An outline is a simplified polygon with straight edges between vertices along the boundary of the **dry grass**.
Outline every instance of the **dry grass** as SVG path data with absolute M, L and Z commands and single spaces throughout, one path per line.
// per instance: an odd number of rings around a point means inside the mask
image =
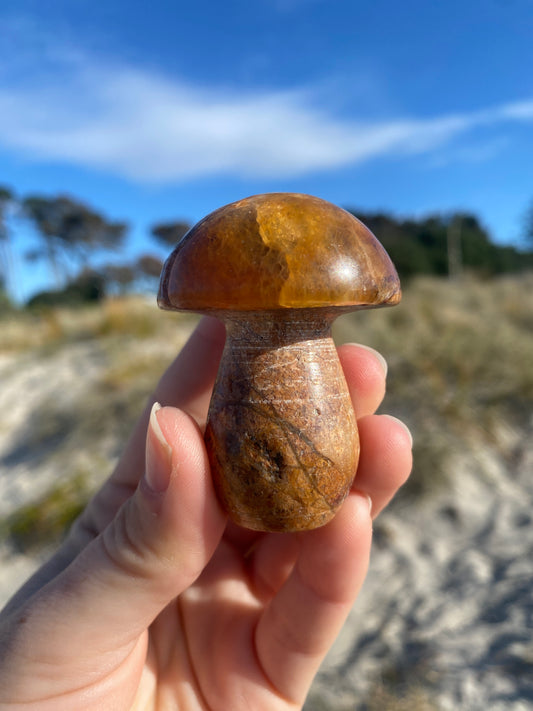
M 155 299 L 137 296 L 130 297 L 112 298 L 98 304 L 81 307 L 60 307 L 8 312 L 1 317 L 0 324 L 2 336 L 0 343 L 0 353 L 22 352 L 31 349 L 44 349 L 49 352 L 70 343 L 93 339 L 130 339 L 143 340 L 164 338 L 165 333 L 174 332 L 177 321 L 193 323 L 196 317 L 173 314 L 159 310 L 156 306 Z
M 335 699 L 335 690 L 331 689 L 327 696 L 312 689 L 304 707 L 304 711 L 441 711 L 441 708 L 423 686 L 414 684 L 410 686 L 401 693 L 397 693 L 379 682 L 372 689 L 366 699 Z
M 383 409 L 405 419 L 414 433 L 414 470 L 405 493 L 411 495 L 424 494 L 448 483 L 450 454 L 471 446 L 489 446 L 506 456 L 507 437 L 503 435 L 510 430 L 520 431 L 528 427 L 533 397 L 533 274 L 481 282 L 467 279 L 459 283 L 426 278 L 413 281 L 406 290 L 401 304 L 395 308 L 355 313 L 340 320 L 336 329 L 337 341 L 361 341 L 383 352 L 389 363 L 388 394 Z
M 337 336 L 345 341 L 356 338 L 383 351 L 390 363 L 390 387 L 410 399 L 409 390 L 420 380 L 439 397 L 439 412 L 455 408 L 459 412 L 463 405 L 502 403 L 508 396 L 514 401 L 519 393 L 528 398 L 533 397 L 533 371 L 531 367 L 533 347 L 533 274 L 518 278 L 509 278 L 484 282 L 468 281 L 461 283 L 424 279 L 413 282 L 406 291 L 400 305 L 392 309 L 362 312 L 344 318 L 337 329 Z
M 366 711 L 439 711 L 440 708 L 423 687 L 414 687 L 407 690 L 405 694 L 399 697 L 389 690 L 384 687 L 377 687 L 372 692 L 366 704 Z

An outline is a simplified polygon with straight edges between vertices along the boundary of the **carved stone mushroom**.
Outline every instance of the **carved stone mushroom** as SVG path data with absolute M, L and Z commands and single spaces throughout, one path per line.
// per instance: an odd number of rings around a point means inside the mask
M 250 197 L 220 208 L 203 219 L 186 234 L 168 258 L 162 273 L 158 299 L 160 308 L 208 313 L 225 321 L 227 338 L 209 409 L 205 438 L 214 482 L 221 503 L 235 522 L 250 529 L 281 532 L 316 528 L 331 520 L 349 491 L 357 468 L 359 453 L 358 431 L 349 392 L 331 335 L 331 324 L 338 315 L 354 310 L 396 304 L 402 298 L 398 276 L 389 256 L 373 234 L 356 217 L 324 200 L 303 194 L 275 193 Z

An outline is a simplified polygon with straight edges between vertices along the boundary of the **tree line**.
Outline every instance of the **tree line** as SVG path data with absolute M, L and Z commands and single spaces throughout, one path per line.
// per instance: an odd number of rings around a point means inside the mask
M 419 274 L 458 277 L 465 271 L 484 277 L 533 269 L 533 251 L 510 245 L 499 245 L 493 242 L 489 234 L 475 215 L 461 212 L 432 215 L 419 219 L 398 219 L 387 214 L 350 210 L 375 234 L 388 252 L 400 275 L 405 279 Z M 526 230 L 525 237 L 530 237 Z
M 17 238 L 23 223 L 34 231 L 37 246 L 23 253 L 23 259 L 30 263 L 45 261 L 53 277 L 54 288 L 33 295 L 28 305 L 82 302 L 100 299 L 109 294 L 153 290 L 161 272 L 162 259 L 153 252 L 142 253 L 133 260 L 124 259 L 122 251 L 128 234 L 128 223 L 109 220 L 102 214 L 73 197 L 33 195 L 18 199 L 9 188 L 0 186 L 0 296 L 0 303 L 9 304 L 9 295 L 14 296 L 17 273 L 15 254 Z M 465 270 L 485 277 L 533 268 L 533 251 L 509 245 L 496 245 L 475 215 L 461 212 L 431 215 L 420 219 L 400 219 L 384 212 L 372 213 L 347 208 L 370 228 L 386 248 L 403 280 L 421 273 L 458 278 Z M 150 226 L 150 236 L 153 242 L 170 250 L 191 227 L 187 220 L 180 220 Z M 533 204 L 526 221 L 525 238 L 533 243 Z
M 27 263 L 47 262 L 54 288 L 34 294 L 27 305 L 50 305 L 98 300 L 109 294 L 144 290 L 154 287 L 162 268 L 162 259 L 153 252 L 142 253 L 133 259 L 124 259 L 123 252 L 129 228 L 126 221 L 111 221 L 99 212 L 73 197 L 63 195 L 55 196 L 32 195 L 19 199 L 7 187 L 0 187 L 0 293 L 4 294 L 0 302 L 7 303 L 16 291 L 17 269 L 17 239 L 23 226 L 32 230 L 36 238 L 36 247 L 26 250 L 22 256 Z M 178 220 L 173 222 L 155 224 L 149 229 L 153 241 L 169 249 L 177 243 L 190 227 L 186 221 Z

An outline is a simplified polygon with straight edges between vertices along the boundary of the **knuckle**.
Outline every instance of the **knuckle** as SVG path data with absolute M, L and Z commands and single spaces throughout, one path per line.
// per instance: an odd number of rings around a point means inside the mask
M 130 499 L 121 508 L 113 521 L 103 532 L 100 538 L 103 552 L 112 565 L 118 568 L 129 577 L 138 578 L 148 578 L 152 576 L 159 559 L 153 544 L 153 537 L 145 534 L 141 518 L 138 514 L 134 500 Z

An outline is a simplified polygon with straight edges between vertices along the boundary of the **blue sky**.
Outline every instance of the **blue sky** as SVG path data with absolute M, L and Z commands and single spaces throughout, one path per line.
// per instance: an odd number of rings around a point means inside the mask
M 382 209 L 403 216 L 420 216 L 435 211 L 466 210 L 476 213 L 497 242 L 518 242 L 524 214 L 533 197 L 533 0 L 405 0 L 401 2 L 345 0 L 243 0 L 180 2 L 120 0 L 2 0 L 0 7 L 0 182 L 20 195 L 69 193 L 113 218 L 131 222 L 130 247 L 134 253 L 153 249 L 147 237 L 151 223 L 181 218 L 193 222 L 220 205 L 254 193 L 273 191 L 307 192 L 362 211 Z M 46 285 L 47 273 L 33 270 L 22 295 Z

